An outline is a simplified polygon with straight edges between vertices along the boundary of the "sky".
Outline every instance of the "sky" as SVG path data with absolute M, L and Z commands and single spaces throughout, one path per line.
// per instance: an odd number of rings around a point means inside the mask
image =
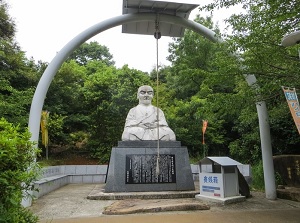
M 36 61 L 40 60 L 50 63 L 57 53 L 73 38 L 88 28 L 98 23 L 117 16 L 122 15 L 122 10 L 123 0 L 25 0 L 5 0 L 10 5 L 9 14 L 14 20 L 16 24 L 16 40 L 28 58 L 33 57 Z M 108 47 L 118 68 L 126 64 L 131 68 L 137 69 L 145 72 L 149 72 L 156 67 L 156 39 L 150 35 L 146 35 L 126 34 L 121 32 L 121 25 L 100 33 L 86 42 L 96 41 L 100 44 Z M 158 60 L 160 65 L 171 65 L 166 59 L 168 55 L 168 44 L 173 41 L 171 37 L 162 37 L 159 41 L 159 45 Z M 196 7 L 191 14 L 188 20 L 193 20 L 199 12 Z M 218 16 L 214 16 L 216 22 L 222 23 L 223 18 Z M 194 0 L 195 4 L 199 3 L 203 4 L 210 0 Z M 181 0 L 174 0 L 174 2 L 185 2 Z M 215 14 L 225 16 L 225 13 L 219 13 Z

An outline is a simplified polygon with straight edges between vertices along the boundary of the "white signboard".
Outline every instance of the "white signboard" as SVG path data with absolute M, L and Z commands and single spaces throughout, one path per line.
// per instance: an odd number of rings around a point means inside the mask
M 212 173 L 200 173 L 199 179 L 200 183 L 200 194 L 203 195 L 207 196 L 224 198 L 224 192 L 223 183 L 223 179 L 222 174 Z

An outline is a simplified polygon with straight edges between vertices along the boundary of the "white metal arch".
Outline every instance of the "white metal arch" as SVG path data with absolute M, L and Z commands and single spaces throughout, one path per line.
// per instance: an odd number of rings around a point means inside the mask
M 119 16 L 106 20 L 95 25 L 87 29 L 78 35 L 65 45 L 56 55 L 53 60 L 52 60 L 43 74 L 37 86 L 32 102 L 29 119 L 29 129 L 32 134 L 31 141 L 38 141 L 39 134 L 40 116 L 46 95 L 46 94 L 51 83 L 58 70 L 71 53 L 83 43 L 94 36 L 104 31 L 114 27 L 120 25 L 132 22 L 141 21 L 154 21 L 157 16 L 155 13 L 139 13 L 135 14 L 127 14 Z M 215 42 L 219 41 L 214 32 L 203 26 L 195 22 L 188 20 L 184 19 L 180 17 L 168 15 L 160 15 L 160 21 L 173 24 L 181 25 L 192 30 L 209 39 Z
M 138 13 L 136 14 L 126 14 L 109 19 L 92 26 L 81 33 L 74 38 L 63 47 L 52 60 L 43 74 L 38 84 L 32 101 L 29 118 L 29 131 L 32 133 L 31 140 L 37 142 L 39 137 L 39 130 L 41 113 L 46 95 L 46 94 L 51 83 L 58 70 L 71 53 L 83 43 L 94 36 L 104 31 L 117 26 L 128 23 L 140 21 L 155 21 L 156 17 L 156 13 Z M 264 171 L 266 195 L 267 199 L 276 199 L 276 193 L 272 152 L 268 115 L 265 102 L 263 101 L 256 104 L 259 120 L 262 152 Z M 218 42 L 221 41 L 214 32 L 198 23 L 180 17 L 169 15 L 160 14 L 159 20 L 162 22 L 179 25 L 192 30 L 214 42 Z M 244 77 L 250 87 L 256 85 L 256 79 L 254 75 L 248 75 Z

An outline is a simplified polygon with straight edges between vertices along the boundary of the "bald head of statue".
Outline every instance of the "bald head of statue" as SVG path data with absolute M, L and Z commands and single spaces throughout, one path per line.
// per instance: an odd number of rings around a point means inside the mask
M 144 85 L 138 88 L 137 97 L 139 100 L 139 104 L 150 105 L 152 101 L 154 94 L 153 88 L 152 87 L 147 85 Z

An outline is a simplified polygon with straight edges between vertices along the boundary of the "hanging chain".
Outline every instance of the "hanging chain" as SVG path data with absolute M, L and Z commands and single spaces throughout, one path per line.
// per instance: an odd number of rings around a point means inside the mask
M 159 14 L 156 15 L 155 27 L 155 31 L 154 36 L 156 39 L 157 40 L 161 38 L 161 33 L 159 29 Z
M 158 45 L 158 41 L 161 37 L 161 34 L 159 28 L 159 14 L 156 15 L 155 27 L 155 31 L 154 36 L 156 39 L 156 95 L 157 117 L 157 158 L 156 171 L 156 175 L 159 175 L 160 170 L 159 169 L 160 153 L 159 134 L 159 92 L 158 88 L 159 84 L 159 74 L 158 53 L 158 49 L 159 49 Z

